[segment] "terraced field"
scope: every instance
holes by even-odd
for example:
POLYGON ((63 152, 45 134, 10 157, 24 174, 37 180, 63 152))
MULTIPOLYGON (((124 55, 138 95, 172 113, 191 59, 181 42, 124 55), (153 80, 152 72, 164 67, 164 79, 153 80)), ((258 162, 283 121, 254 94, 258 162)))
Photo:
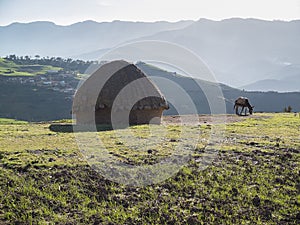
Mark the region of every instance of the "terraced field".
POLYGON ((108 176, 93 169, 97 158, 102 153, 89 154, 78 149, 78 135, 87 135, 88 133, 73 133, 49 131, 49 123, 30 123, 5 119, 0 119, 0 224, 300 224, 300 118, 298 114, 256 114, 250 117, 227 116, 227 123, 213 123, 213 117, 201 116, 198 124, 180 124, 176 118, 165 118, 165 123, 160 126, 137 126, 117 131, 102 131, 95 134, 102 140, 102 147, 116 160, 129 165, 153 165, 167 158, 179 149, 189 146, 189 142, 197 141, 195 146, 190 147, 190 159, 175 174, 161 182, 143 186, 125 185, 110 180, 108 176), (211 142, 212 131, 224 131, 217 141, 211 142))

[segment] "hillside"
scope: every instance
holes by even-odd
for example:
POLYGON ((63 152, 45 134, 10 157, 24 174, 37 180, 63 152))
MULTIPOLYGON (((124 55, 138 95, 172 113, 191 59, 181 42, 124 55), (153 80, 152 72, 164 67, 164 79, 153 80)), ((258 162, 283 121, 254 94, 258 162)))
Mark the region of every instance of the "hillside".
POLYGON ((4 82, 2 77, 0 77, 0 117, 10 118, 15 119, 20 119, 28 121, 37 121, 54 120, 66 118, 71 118, 71 107, 72 105, 71 94, 53 90, 46 87, 38 87, 31 84, 11 83, 4 82))
MULTIPOLYGON (((233 105, 236 98, 240 96, 244 96, 249 98, 252 105, 255 105, 255 111, 262 112, 282 112, 284 108, 290 105, 295 112, 300 111, 300 92, 282 93, 274 92, 244 91, 239 89, 233 88, 227 85, 219 84, 224 96, 226 103, 226 109, 227 113, 233 113, 233 105)), ((205 95, 198 84, 202 84, 200 85, 207 90, 212 90, 215 88, 215 84, 210 82, 205 81, 196 79, 193 79, 162 70, 144 63, 137 64, 147 75, 154 76, 163 77, 173 81, 181 86, 191 97, 196 105, 199 114, 206 113, 210 113, 209 106, 205 95)), ((172 114, 176 112, 172 108, 164 113, 167 115, 172 114)), ((156 85, 160 87, 160 83, 156 85)), ((165 87, 161 87, 162 91, 165 87)), ((174 93, 176 96, 176 91, 174 93)))
MULTIPOLYGON (((56 62, 63 67, 60 72, 40 74, 29 76, 14 76, 0 75, 0 117, 4 117, 30 121, 44 121, 71 118, 72 98, 74 93, 81 78, 77 74, 79 68, 84 68, 88 65, 80 61, 73 65, 62 59, 63 60, 56 62), (70 65, 77 69, 73 72, 65 69, 70 68, 70 65)), ((283 93, 271 92, 250 92, 239 90, 223 84, 220 84, 225 100, 227 113, 233 113, 233 102, 239 96, 244 96, 249 98, 252 105, 255 105, 255 112, 282 112, 286 107, 291 106, 293 111, 300 112, 300 92, 283 93)), ((186 93, 190 96, 196 107, 199 114, 211 114, 210 109, 204 92, 200 87, 210 90, 216 89, 216 84, 201 80, 193 79, 166 71, 145 63, 138 63, 137 66, 153 79, 156 77, 162 77, 172 81, 181 86, 186 93)), ((163 113, 166 115, 173 115, 178 113, 171 104, 171 108, 163 113)), ((178 102, 181 98, 176 90, 173 90, 171 98, 178 102)), ((163 93, 165 87, 163 83, 157 83, 163 93)), ((9 63, 6 60, 6 65, 20 66, 18 65, 9 63)), ((187 114, 192 113, 188 107, 185 112, 187 114)))
POLYGON ((34 65, 29 64, 23 65, 19 65, 12 61, 1 58, 0 59, 0 75, 5 76, 32 76, 44 74, 48 72, 49 71, 58 71, 62 69, 61 67, 56 67, 49 65, 44 65, 32 64, 34 65))
POLYGON ((0 117, 14 118, 30 121, 34 121, 53 120, 61 118, 69 118, 71 115, 72 96, 74 93, 81 76, 80 71, 84 71, 90 62, 74 61, 69 59, 55 58, 47 58, 33 59, 13 56, 4 59, 0 57, 0 117))

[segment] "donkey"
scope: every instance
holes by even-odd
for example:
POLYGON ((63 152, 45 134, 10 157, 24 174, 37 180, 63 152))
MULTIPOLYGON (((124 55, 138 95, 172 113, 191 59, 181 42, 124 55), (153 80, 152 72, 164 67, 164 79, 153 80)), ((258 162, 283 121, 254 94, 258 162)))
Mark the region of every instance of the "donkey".
POLYGON ((254 106, 251 106, 249 102, 248 98, 242 97, 240 97, 236 100, 235 101, 234 108, 237 115, 242 115, 242 113, 244 110, 245 108, 245 114, 246 116, 246 111, 245 107, 247 107, 249 110, 250 115, 252 115, 254 106), (242 107, 242 109, 239 114, 238 112, 238 108, 241 107, 242 107))

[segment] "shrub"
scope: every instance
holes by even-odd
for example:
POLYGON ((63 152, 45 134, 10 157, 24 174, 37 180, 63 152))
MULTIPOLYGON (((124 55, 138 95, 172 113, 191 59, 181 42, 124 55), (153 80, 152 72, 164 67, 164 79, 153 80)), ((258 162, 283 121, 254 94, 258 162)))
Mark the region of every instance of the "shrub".
POLYGON ((284 112, 290 113, 292 111, 292 107, 290 106, 289 105, 286 109, 286 107, 284 108, 284 112))

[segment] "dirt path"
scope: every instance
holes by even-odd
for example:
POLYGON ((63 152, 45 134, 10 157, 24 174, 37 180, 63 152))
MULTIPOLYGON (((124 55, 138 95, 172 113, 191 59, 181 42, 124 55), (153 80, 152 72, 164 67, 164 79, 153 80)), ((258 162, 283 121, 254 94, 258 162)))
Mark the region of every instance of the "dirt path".
POLYGON ((266 116, 257 115, 245 116, 238 116, 234 114, 220 115, 207 115, 201 114, 203 115, 198 115, 198 120, 196 115, 184 115, 164 116, 162 119, 162 123, 165 124, 181 124, 186 125, 207 124, 214 124, 231 123, 238 122, 244 120, 248 118, 256 118, 254 119, 262 118, 266 118, 266 116))

